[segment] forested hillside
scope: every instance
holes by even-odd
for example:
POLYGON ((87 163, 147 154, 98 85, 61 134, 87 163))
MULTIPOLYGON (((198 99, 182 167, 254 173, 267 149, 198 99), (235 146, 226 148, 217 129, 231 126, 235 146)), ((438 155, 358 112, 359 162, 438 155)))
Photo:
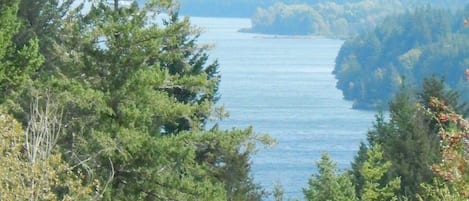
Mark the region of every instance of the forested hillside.
MULTIPOLYGON (((467 92, 467 82, 464 72, 468 68, 469 44, 469 30, 463 25, 464 17, 469 15, 469 6, 465 10, 454 13, 448 10, 423 7, 402 14, 389 17, 374 30, 360 35, 345 42, 338 55, 334 72, 338 80, 337 87, 342 90, 345 98, 354 102, 356 108, 374 108, 384 106, 400 88, 404 84, 416 86, 421 86, 421 80, 433 74, 444 77, 447 85, 454 89, 467 92)), ((467 93, 463 93, 464 100, 469 100, 467 93)))
POLYGON ((0 200, 240 200, 260 200, 264 195, 264 191, 252 181, 249 158, 257 142, 267 142, 260 136, 255 136, 250 128, 225 131, 216 127, 205 131, 205 123, 210 119, 222 118, 225 114, 222 108, 214 107, 219 95, 217 91, 220 79, 217 62, 209 63, 205 46, 197 44, 198 32, 189 23, 188 18, 180 18, 170 1, 152 1, 140 6, 136 3, 121 5, 119 1, 95 1, 87 5, 78 5, 72 1, 33 0, 0 1, 0 127, 2 138, 0 142, 0 200), (155 23, 164 12, 163 22, 155 23))
MULTIPOLYGON (((275 3, 282 2, 288 4, 309 4, 311 5, 322 2, 329 2, 326 0, 284 0, 280 1, 276 0, 178 0, 180 7, 181 14, 186 15, 194 16, 217 17, 241 17, 248 18, 252 17, 258 8, 266 8, 275 4, 275 3)), ((355 2, 360 0, 335 0, 334 2, 342 3, 343 2, 355 2)))
POLYGON ((284 0, 280 1, 270 0, 259 1, 239 0, 179 0, 180 13, 184 15, 194 16, 215 17, 238 17, 251 18, 252 22, 252 27, 247 27, 241 31, 270 34, 291 35, 316 35, 335 38, 347 38, 358 34, 366 30, 370 30, 383 21, 387 15, 404 12, 408 9, 428 5, 439 8, 457 9, 463 7, 467 2, 463 0, 450 1, 444 0, 430 0, 426 1, 408 0, 395 1, 373 0, 337 0, 333 1, 319 0, 284 0))
POLYGON ((254 17, 252 17, 252 28, 248 31, 271 34, 298 35, 315 35, 336 38, 345 38, 349 36, 354 35, 373 28, 386 16, 403 10, 402 4, 397 1, 386 1, 366 0, 364 1, 342 4, 334 2, 317 3, 312 5, 304 4, 290 4, 278 3, 266 9, 258 9, 254 17))
POLYGON ((410 0, 396 1, 374 0, 361 0, 359 1, 332 1, 301 3, 289 2, 283 1, 265 8, 258 8, 252 19, 252 28, 245 31, 272 34, 299 35, 316 35, 337 38, 347 38, 371 29, 382 22, 385 17, 392 14, 400 13, 413 8, 421 6, 430 5, 434 7, 443 8, 454 9, 463 7, 468 2, 462 1, 452 1, 450 2, 441 0, 425 1, 414 1, 410 0))

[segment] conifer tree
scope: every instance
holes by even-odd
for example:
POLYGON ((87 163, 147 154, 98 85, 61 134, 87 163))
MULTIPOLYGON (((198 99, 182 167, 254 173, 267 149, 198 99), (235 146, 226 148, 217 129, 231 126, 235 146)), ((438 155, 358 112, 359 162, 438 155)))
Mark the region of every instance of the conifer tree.
POLYGON ((357 200, 355 194, 354 186, 352 184, 350 175, 346 173, 342 174, 337 173, 336 163, 332 161, 327 153, 322 153, 321 160, 317 162, 318 172, 319 173, 315 174, 310 178, 308 188, 302 190, 305 196, 308 201, 350 201, 357 200))
MULTIPOLYGON (((390 182, 389 178, 401 177, 401 189, 398 196, 405 196, 412 200, 416 200, 415 195, 420 192, 422 183, 431 183, 433 179, 434 174, 430 167, 439 160, 439 139, 434 120, 430 118, 426 114, 424 109, 427 101, 425 97, 431 97, 432 95, 445 94, 442 87, 424 88, 418 97, 409 89, 403 88, 401 92, 397 94, 394 100, 390 104, 389 119, 387 122, 383 115, 378 115, 373 129, 368 132, 368 141, 370 148, 379 143, 382 147, 384 159, 393 163, 382 182, 385 183, 390 182)), ((363 178, 359 171, 367 157, 364 155, 364 151, 361 151, 353 163, 353 170, 354 180, 356 185, 357 195, 363 190, 363 178)), ((439 81, 435 79, 429 79, 427 84, 430 86, 438 86, 439 81)), ((363 145, 363 149, 370 149, 363 145)))
MULTIPOLYGON (((0 86, 4 93, 1 103, 26 127, 33 111, 30 107, 34 93, 40 97, 52 96, 62 110, 63 135, 57 139, 59 147, 53 151, 63 153, 57 157, 67 162, 74 174, 83 176, 86 181, 99 181, 103 200, 260 200, 264 194, 261 188, 253 182, 250 172, 250 157, 258 140, 251 129, 224 131, 216 129, 205 131, 205 123, 215 110, 219 78, 217 62, 209 63, 206 46, 197 45, 199 31, 190 25, 188 18, 180 19, 172 1, 158 0, 148 1, 143 7, 137 4, 125 5, 118 1, 94 1, 71 8, 70 1, 61 2, 49 0, 39 1, 45 4, 31 4, 32 8, 27 7, 29 0, 24 0, 20 4, 14 3, 14 10, 8 10, 2 5, 1 22, 2 52, 2 65, 12 66, 12 72, 4 71, 0 77, 0 86), (23 48, 18 45, 31 38, 35 39, 23 48), (15 18, 19 4, 21 21, 15 18), (83 10, 85 4, 91 5, 90 11, 83 10), (26 26, 20 27, 20 22, 26 22, 26 26)), ((39 105, 43 106, 44 102, 39 100, 39 105)))
POLYGON ((17 105, 13 100, 23 91, 26 90, 28 85, 31 85, 31 77, 35 70, 37 70, 43 62, 43 58, 39 55, 38 48, 38 41, 33 38, 21 46, 16 45, 13 41, 14 37, 18 32, 21 27, 21 21, 17 17, 19 1, 0 1, 0 22, 2 25, 0 28, 0 94, 1 92, 0 103, 2 104, 17 105))
POLYGON ((394 200, 398 200, 396 193, 400 188, 401 183, 399 178, 394 178, 388 182, 384 184, 379 183, 385 175, 391 166, 391 162, 384 160, 382 150, 379 144, 367 151, 367 160, 363 164, 360 170, 361 175, 363 175, 364 181, 363 193, 361 196, 361 200, 372 201, 379 201, 394 200))

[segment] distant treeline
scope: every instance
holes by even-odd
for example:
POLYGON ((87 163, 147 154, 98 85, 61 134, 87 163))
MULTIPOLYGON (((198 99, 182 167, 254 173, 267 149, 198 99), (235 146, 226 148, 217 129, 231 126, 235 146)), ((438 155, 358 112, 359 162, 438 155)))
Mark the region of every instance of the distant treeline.
POLYGON ((403 10, 402 4, 397 1, 375 0, 365 0, 365 1, 345 3, 344 4, 333 2, 318 3, 313 5, 303 4, 290 4, 278 3, 266 9, 258 9, 254 17, 252 17, 252 28, 248 31, 272 34, 299 35, 317 35, 342 38, 362 32, 364 30, 369 30, 384 19, 389 14, 403 10))
POLYGON ((270 34, 291 35, 318 35, 336 38, 343 38, 355 35, 365 30, 369 30, 379 23, 388 15, 426 5, 443 8, 455 9, 463 7, 467 2, 463 0, 430 0, 426 1, 410 0, 391 1, 381 0, 337 0, 333 1, 321 0, 285 0, 281 1, 275 0, 254 1, 250 0, 178 0, 180 7, 180 11, 181 15, 212 17, 240 17, 251 18, 253 27, 244 29, 241 31, 270 34))
POLYGON ((451 4, 445 1, 440 0, 430 1, 397 1, 375 0, 363 0, 361 1, 333 1, 319 2, 311 4, 299 4, 277 3, 267 8, 263 8, 257 9, 256 13, 252 18, 252 28, 244 31, 249 31, 270 34, 305 35, 318 35, 336 38, 342 38, 355 35, 365 30, 369 30, 379 23, 388 15, 393 14, 424 5, 431 5, 435 7, 452 8, 460 8, 467 2, 459 1, 452 1, 451 4))
MULTIPOLYGON (((178 0, 180 4, 180 10, 181 14, 186 15, 194 16, 217 17, 242 17, 249 18, 253 16, 258 8, 266 8, 273 5, 280 1, 276 0, 265 0, 261 1, 247 0, 178 0)), ((312 5, 318 3, 325 2, 329 2, 325 0, 283 0, 282 3, 291 4, 305 4, 312 5)), ((356 2, 360 0, 338 0, 333 2, 339 3, 350 2, 356 2)))
POLYGON ((354 101, 357 108, 375 108, 387 103, 390 98, 405 84, 419 87, 422 79, 433 74, 444 77, 448 86, 459 91, 465 91, 462 98, 469 100, 468 90, 469 86, 464 75, 465 69, 469 68, 469 28, 464 26, 465 16, 469 16, 469 6, 463 10, 455 12, 448 10, 432 8, 428 6, 386 18, 382 24, 372 31, 346 41, 342 47, 336 60, 336 66, 334 72, 338 80, 337 87, 342 90, 345 98, 354 101))

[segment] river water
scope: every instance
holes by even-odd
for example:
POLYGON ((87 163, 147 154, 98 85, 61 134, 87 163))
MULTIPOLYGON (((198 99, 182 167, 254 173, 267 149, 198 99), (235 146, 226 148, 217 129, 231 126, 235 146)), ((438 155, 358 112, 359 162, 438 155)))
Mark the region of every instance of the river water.
POLYGON ((275 181, 283 185, 286 197, 303 199, 302 188, 306 187, 309 177, 316 172, 315 163, 323 152, 328 152, 342 170, 350 167, 350 163, 357 151, 360 141, 364 141, 367 130, 371 128, 375 112, 353 110, 351 102, 343 100, 342 92, 335 88, 336 80, 332 74, 336 57, 343 41, 329 39, 306 37, 283 37, 236 32, 241 28, 250 27, 250 19, 214 18, 202 18, 192 17, 192 23, 204 29, 199 43, 215 45, 210 52, 211 57, 219 60, 222 79, 219 91, 221 95, 220 104, 224 104, 231 117, 221 122, 221 126, 225 128, 253 126, 256 133, 267 133, 278 140, 278 144, 271 148, 261 148, 252 159, 254 180, 270 191, 275 181))

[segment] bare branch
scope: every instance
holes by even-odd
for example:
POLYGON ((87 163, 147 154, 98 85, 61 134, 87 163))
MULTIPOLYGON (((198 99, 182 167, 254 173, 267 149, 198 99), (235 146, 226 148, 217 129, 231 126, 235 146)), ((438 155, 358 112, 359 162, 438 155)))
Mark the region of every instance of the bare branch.
POLYGON ((59 137, 63 133, 62 122, 62 111, 55 102, 51 98, 47 91, 42 99, 39 95, 35 95, 30 105, 30 115, 27 127, 25 133, 25 145, 28 158, 31 163, 35 163, 38 160, 45 160, 50 156, 56 144, 59 137))

